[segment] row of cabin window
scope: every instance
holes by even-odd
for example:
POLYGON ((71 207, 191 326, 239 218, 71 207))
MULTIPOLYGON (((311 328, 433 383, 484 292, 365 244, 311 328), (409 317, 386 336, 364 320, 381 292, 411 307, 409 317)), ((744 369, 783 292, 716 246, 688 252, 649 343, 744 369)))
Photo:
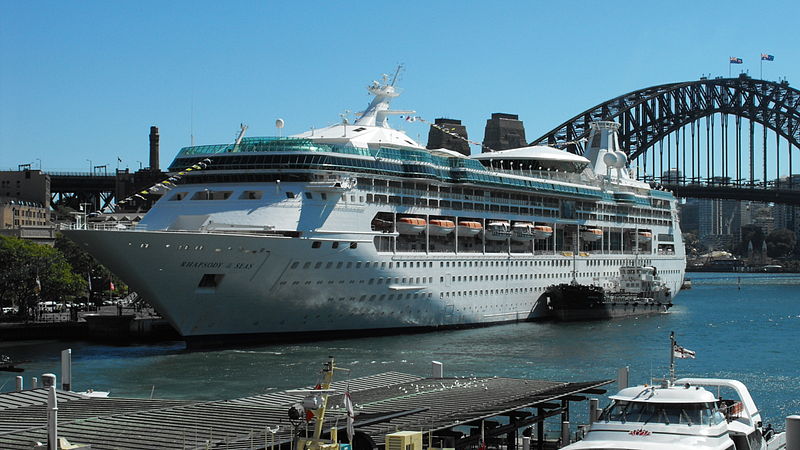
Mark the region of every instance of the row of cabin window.
MULTIPOLYGON (((412 299, 428 298, 428 299, 432 298, 432 293, 416 293, 412 294, 390 294, 372 295, 368 297, 365 295, 360 296, 358 300, 362 302, 367 301, 372 301, 379 300, 377 301, 392 300, 412 299)), ((354 297, 350 297, 349 301, 353 302, 357 299, 354 297)), ((345 301, 345 297, 341 297, 337 300, 341 301, 345 301)), ((335 298, 332 297, 327 299, 330 301, 335 301, 335 298)))
MULTIPOLYGON (((319 241, 313 241, 312 244, 312 248, 315 249, 321 248, 323 242, 319 241)), ((339 248, 340 242, 336 241, 335 241, 331 243, 331 249, 335 249, 339 248)), ((350 242, 349 244, 349 248, 352 249, 356 249, 359 243, 355 242, 350 242)))
MULTIPOLYGON (((362 264, 367 269, 371 267, 375 269, 379 268, 384 269, 388 268, 390 269, 394 268, 396 263, 396 268, 433 268, 433 262, 417 261, 415 266, 415 261, 381 262, 345 262, 341 261, 336 263, 336 269, 340 269, 344 268, 349 269, 354 267, 357 269, 361 268, 362 264)), ((292 269, 298 269, 300 262, 293 262, 290 267, 292 269)), ((304 270, 310 268, 312 263, 307 261, 303 266, 304 270)), ((327 269, 333 268, 334 262, 329 262, 325 265, 327 269)), ((322 262, 317 262, 313 268, 317 269, 322 267, 322 262)))
POLYGON ((440 267, 498 267, 502 266, 523 267, 530 267, 546 265, 557 266, 566 266, 572 263, 571 261, 565 260, 550 260, 549 262, 545 260, 538 260, 534 261, 453 261, 444 261, 440 262, 440 267))
MULTIPOLYGON (((286 191, 286 198, 293 199, 297 197, 295 193, 291 191, 286 191)), ((314 198, 312 192, 304 192, 303 194, 306 199, 313 200, 314 198)), ((328 200, 327 193, 323 192, 319 194, 321 200, 328 200)), ((350 195, 349 199, 351 203, 356 201, 356 195, 350 195)), ((348 199, 348 195, 342 195, 341 197, 345 203, 348 199)), ((359 202, 364 203, 364 196, 358 196, 359 202)))
MULTIPOLYGON (((502 289, 475 290, 463 291, 458 291, 440 292, 440 298, 444 298, 479 295, 481 296, 486 295, 493 295, 514 294, 534 292, 534 288, 506 288, 502 289)), ((484 309, 492 307, 502 307, 500 306, 511 307, 515 306, 517 305, 483 305, 484 309)))
MULTIPOLYGON (((226 200, 230 198, 234 191, 220 191, 202 190, 196 192, 192 195, 191 200, 226 200)), ((243 191, 238 198, 240 200, 260 200, 263 196, 263 191, 243 191)), ((173 201, 179 201, 184 200, 187 196, 189 192, 177 192, 168 200, 173 201)))

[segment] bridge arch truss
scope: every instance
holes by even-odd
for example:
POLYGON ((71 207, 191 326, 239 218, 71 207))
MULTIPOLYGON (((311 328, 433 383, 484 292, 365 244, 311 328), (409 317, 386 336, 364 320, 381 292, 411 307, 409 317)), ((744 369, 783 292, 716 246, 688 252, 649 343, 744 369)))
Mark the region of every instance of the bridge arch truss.
POLYGON ((620 123, 620 143, 640 178, 669 185, 726 185, 741 188, 794 188, 798 178, 784 175, 794 173, 795 154, 800 147, 800 91, 789 86, 788 82, 774 82, 754 79, 742 74, 736 78, 721 78, 664 84, 634 91, 599 104, 566 121, 532 142, 532 145, 564 146, 578 155, 583 152, 582 140, 588 137, 590 121, 611 120, 620 123), (757 131, 763 131, 757 140, 757 131))

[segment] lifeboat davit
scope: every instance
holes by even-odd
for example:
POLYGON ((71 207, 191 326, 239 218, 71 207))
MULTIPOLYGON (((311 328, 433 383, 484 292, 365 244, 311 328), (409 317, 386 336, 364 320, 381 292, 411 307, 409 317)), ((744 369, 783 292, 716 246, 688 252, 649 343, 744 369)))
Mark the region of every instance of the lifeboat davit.
POLYGON ((401 234, 416 235, 421 234, 425 230, 427 223, 425 219, 412 217, 404 217, 398 219, 396 226, 397 232, 401 234))
POLYGON ((429 235, 434 236, 445 236, 451 234, 455 229, 455 224, 452 220, 431 219, 428 229, 429 235))
POLYGON ((502 241, 509 239, 512 235, 510 223, 506 221, 493 221, 487 223, 485 236, 487 240, 502 241))
POLYGON ((643 243, 650 242, 652 239, 652 233, 648 231, 638 231, 637 234, 638 241, 643 243))
POLYGON ((553 233, 552 227, 544 225, 536 225, 533 232, 535 239, 540 240, 547 239, 551 237, 553 233))
POLYGON ((581 237, 583 241, 590 242, 594 242, 600 240, 603 236, 603 231, 598 228, 588 228, 581 231, 581 237))
POLYGON ((530 241, 534 239, 534 224, 527 222, 518 222, 512 225, 512 234, 511 238, 515 241, 522 241, 520 242, 530 241))
POLYGON ((457 232, 459 236, 468 237, 473 237, 481 233, 483 227, 481 223, 476 221, 459 221, 458 223, 457 232))

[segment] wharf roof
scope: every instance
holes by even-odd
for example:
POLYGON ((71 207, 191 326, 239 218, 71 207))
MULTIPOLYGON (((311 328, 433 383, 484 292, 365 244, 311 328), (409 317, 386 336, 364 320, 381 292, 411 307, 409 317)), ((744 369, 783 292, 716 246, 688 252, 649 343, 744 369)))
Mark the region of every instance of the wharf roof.
MULTIPOLYGON (((290 442, 292 428, 287 415, 288 408, 301 401, 305 394, 283 391, 221 401, 201 401, 89 397, 75 393, 58 391, 58 434, 73 443, 89 444, 96 449, 208 448, 231 448, 264 448, 269 445, 290 442)), ((573 383, 507 378, 427 378, 396 372, 388 372, 334 383, 331 388, 342 393, 349 386, 356 412, 355 429, 369 435, 379 444, 383 442, 385 434, 398 430, 433 432, 526 408, 587 392, 597 392, 597 388, 611 382, 607 380, 573 383)), ((0 449, 28 449, 33 442, 46 442, 47 393, 44 388, 0 394, 0 449)), ((343 430, 346 422, 341 393, 329 398, 326 430, 333 427, 343 430)))

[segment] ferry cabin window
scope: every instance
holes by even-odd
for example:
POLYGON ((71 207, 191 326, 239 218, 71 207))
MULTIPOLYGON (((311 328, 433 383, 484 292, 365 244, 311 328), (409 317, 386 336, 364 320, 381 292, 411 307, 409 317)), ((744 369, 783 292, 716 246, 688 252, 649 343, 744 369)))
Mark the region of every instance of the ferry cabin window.
POLYGON ((170 199, 170 201, 180 201, 184 199, 187 195, 187 192, 176 192, 170 199))
POLYGON ((261 191, 251 191, 247 190, 249 191, 244 191, 239 198, 241 199, 248 200, 258 200, 262 198, 263 196, 263 192, 261 191))
POLYGON ((192 200, 224 200, 228 199, 232 195, 232 191, 221 191, 201 190, 203 191, 198 191, 192 196, 192 200))
POLYGON ((657 423, 672 424, 714 425, 725 420, 723 415, 710 403, 666 403, 632 402, 619 400, 612 403, 601 415, 600 421, 657 423))
POLYGON ((286 197, 290 199, 291 199, 295 198, 295 194, 292 192, 286 192, 286 197))

